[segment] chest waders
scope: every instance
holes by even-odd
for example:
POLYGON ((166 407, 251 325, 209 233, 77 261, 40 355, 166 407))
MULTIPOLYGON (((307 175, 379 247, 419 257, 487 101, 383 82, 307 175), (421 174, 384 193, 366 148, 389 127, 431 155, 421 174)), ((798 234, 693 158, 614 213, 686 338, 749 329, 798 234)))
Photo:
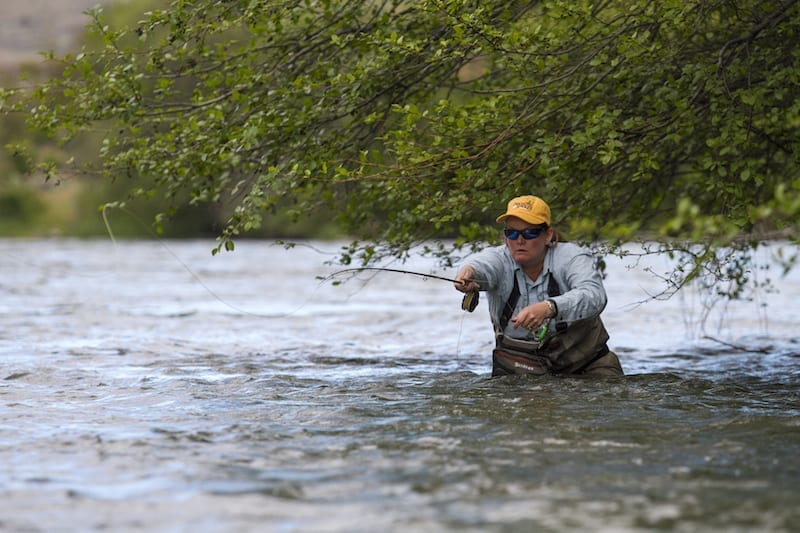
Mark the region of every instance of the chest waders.
MULTIPOLYGON (((495 322, 496 346, 493 352, 493 377, 512 374, 564 374, 579 374, 593 363, 609 353, 607 343, 609 336, 601 320, 597 317, 576 321, 568 326, 565 322, 556 323, 555 333, 548 335, 541 341, 529 341, 511 338, 503 334, 514 311, 520 295, 517 278, 515 274, 513 288, 503 308, 499 321, 495 322)), ((552 298, 560 295, 561 291, 553 275, 548 273, 548 296, 552 298)))

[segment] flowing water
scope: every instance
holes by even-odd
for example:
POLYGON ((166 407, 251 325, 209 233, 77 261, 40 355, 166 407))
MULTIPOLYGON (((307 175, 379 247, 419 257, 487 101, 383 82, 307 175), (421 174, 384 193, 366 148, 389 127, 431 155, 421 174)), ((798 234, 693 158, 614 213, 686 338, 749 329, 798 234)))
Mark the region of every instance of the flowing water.
MULTIPOLYGON (((656 278, 613 257, 607 258, 609 303, 603 317, 628 376, 615 379, 489 378, 492 337, 484 303, 471 315, 460 310, 460 296, 449 283, 399 274, 362 274, 338 286, 318 280, 336 269, 325 264, 338 245, 322 243, 287 250, 266 242, 242 241, 235 252, 211 257, 212 242, 126 242, 59 240, 0 240, 0 531, 638 531, 797 531, 800 526, 800 338, 796 332, 800 275, 767 270, 779 291, 760 290, 752 301, 729 304, 688 290, 672 299, 637 305, 660 290, 656 278)), ((435 264, 416 258, 402 267, 432 273, 435 264)), ((652 260, 657 273, 667 264, 652 260)))

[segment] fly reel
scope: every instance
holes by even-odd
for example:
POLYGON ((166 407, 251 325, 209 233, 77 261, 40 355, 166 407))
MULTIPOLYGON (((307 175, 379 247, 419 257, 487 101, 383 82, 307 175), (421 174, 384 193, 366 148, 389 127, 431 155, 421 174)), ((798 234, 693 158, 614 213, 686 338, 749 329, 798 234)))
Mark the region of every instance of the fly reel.
POLYGON ((462 301, 462 310, 470 312, 474 311, 478 305, 479 301, 479 291, 474 290, 468 292, 464 294, 462 301))

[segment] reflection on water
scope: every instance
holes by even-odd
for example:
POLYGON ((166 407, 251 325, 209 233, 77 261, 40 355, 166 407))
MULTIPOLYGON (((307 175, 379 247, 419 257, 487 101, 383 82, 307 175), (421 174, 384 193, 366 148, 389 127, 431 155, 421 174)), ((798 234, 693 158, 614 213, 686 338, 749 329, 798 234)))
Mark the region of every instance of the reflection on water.
MULTIPOLYGON (((609 259, 609 305, 603 316, 629 376, 604 380, 508 378, 489 380, 490 331, 484 305, 471 316, 460 311, 460 295, 447 283, 400 275, 367 275, 335 287, 315 279, 330 273, 325 254, 309 247, 288 251, 259 242, 242 242, 235 253, 211 258, 209 242, 130 243, 0 240, 0 448, 0 529, 32 531, 114 530, 289 531, 492 531, 585 529, 598 530, 793 530, 799 522, 800 414, 796 293, 800 285, 796 274, 782 281, 779 292, 753 302, 725 306, 700 336, 687 334, 699 314, 698 298, 688 293, 668 301, 631 306, 653 291, 653 280, 609 259)), ((433 264, 417 259, 407 267, 429 272, 433 264)))

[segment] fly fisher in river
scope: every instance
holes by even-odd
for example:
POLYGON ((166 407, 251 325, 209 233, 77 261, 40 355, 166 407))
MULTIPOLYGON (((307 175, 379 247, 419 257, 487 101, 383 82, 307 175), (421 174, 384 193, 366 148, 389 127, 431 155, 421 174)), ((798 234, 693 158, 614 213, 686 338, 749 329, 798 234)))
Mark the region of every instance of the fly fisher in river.
POLYGON ((490 313, 496 336, 496 346, 493 352, 493 376, 513 374, 542 374, 609 376, 622 376, 623 372, 619 359, 607 346, 608 334, 600 318, 607 299, 601 275, 590 252, 572 243, 558 241, 558 232, 551 226, 551 209, 541 198, 534 196, 520 196, 509 201, 506 212, 496 219, 504 224, 505 245, 486 249, 469 258, 456 274, 454 287, 462 292, 486 291, 490 313))

